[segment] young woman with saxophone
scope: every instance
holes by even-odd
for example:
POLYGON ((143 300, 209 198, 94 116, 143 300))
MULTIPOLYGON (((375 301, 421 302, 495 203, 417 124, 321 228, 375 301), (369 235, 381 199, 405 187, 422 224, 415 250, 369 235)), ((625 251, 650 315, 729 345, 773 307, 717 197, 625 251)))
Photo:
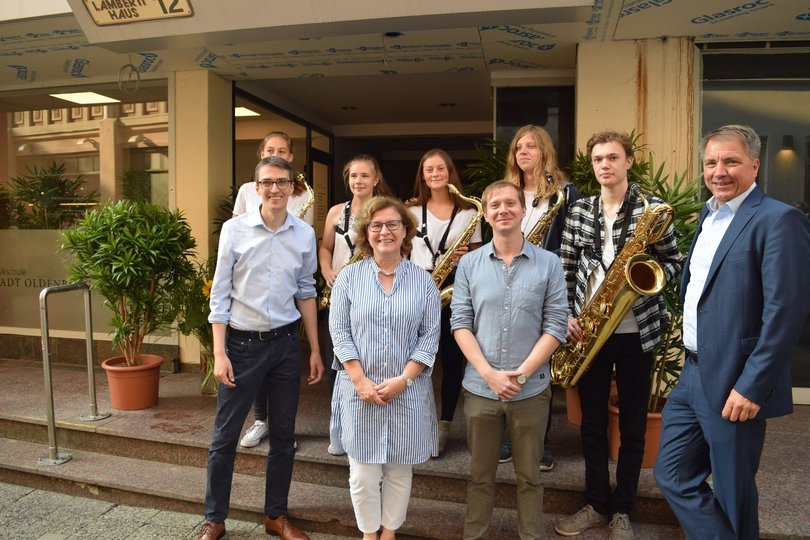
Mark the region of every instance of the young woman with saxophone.
MULTIPOLYGON (((443 149, 431 149, 422 156, 416 175, 414 189, 414 198, 407 203, 418 224, 410 259, 416 265, 430 272, 437 271, 436 264, 479 214, 473 203, 451 192, 449 185, 453 185, 461 194, 462 188, 459 176, 452 159, 443 149)), ((441 399, 441 412, 439 424, 439 454, 443 453, 460 393, 464 366, 463 356, 450 331, 450 307, 442 308, 439 352, 442 366, 441 399)), ((482 245, 481 229, 478 223, 467 246, 458 246, 450 259, 454 267, 465 253, 482 245)), ((452 284, 451 274, 444 282, 444 286, 452 284)))
MULTIPOLYGON (((569 207, 577 200, 581 198, 581 193, 569 182, 558 166, 555 148, 547 131, 541 127, 529 124, 522 127, 516 132, 510 144, 508 156, 505 180, 517 185, 523 189, 526 202, 526 214, 522 221, 521 227, 524 237, 535 244, 559 255, 562 233, 569 207)), ((554 467, 553 455, 548 446, 552 415, 553 398, 549 402, 548 419, 544 441, 544 448, 539 470, 546 472, 554 467)), ((508 434, 501 447, 501 462, 511 461, 511 441, 508 434)))
MULTIPOLYGON (((318 252, 320 266, 327 288, 330 292, 339 272, 356 253, 356 244, 355 217, 359 214, 365 203, 374 196, 389 195, 390 191, 382 175, 379 164, 375 158, 369 155, 361 154, 351 159, 343 168, 344 185, 353 196, 350 200, 333 206, 329 211, 325 220, 323 235, 318 252)), ((333 455, 341 455, 345 453, 340 440, 340 424, 333 393, 336 371, 333 365, 333 349, 331 335, 326 331, 323 356, 326 360, 330 392, 333 396, 332 411, 330 421, 330 441, 328 452, 333 455)), ((328 299, 325 307, 322 300, 329 297, 325 295, 320 299, 323 307, 328 309, 328 299)))

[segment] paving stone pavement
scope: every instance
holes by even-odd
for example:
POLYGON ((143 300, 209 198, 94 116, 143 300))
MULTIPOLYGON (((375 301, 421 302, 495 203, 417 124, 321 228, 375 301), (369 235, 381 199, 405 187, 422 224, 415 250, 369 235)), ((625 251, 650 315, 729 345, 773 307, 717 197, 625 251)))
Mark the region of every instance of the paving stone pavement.
MULTIPOLYGON (((202 516, 154 509, 119 505, 110 502, 68 495, 0 482, 0 539, 8 540, 193 540, 203 521, 202 516)), ((256 523, 228 519, 226 539, 232 540, 268 538, 262 526, 256 523)), ((315 533, 309 533, 312 540, 346 540, 347 537, 315 533)))

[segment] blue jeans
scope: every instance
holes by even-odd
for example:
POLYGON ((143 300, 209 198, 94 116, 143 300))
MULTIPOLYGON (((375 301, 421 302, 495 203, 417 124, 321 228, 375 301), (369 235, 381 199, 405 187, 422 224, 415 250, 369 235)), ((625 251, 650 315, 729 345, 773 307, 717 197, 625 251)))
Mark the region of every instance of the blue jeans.
POLYGON ((226 339, 226 351, 232 364, 236 386, 232 389, 220 383, 218 392, 216 416, 208 460, 205 505, 205 516, 208 521, 223 522, 228 514, 236 449, 243 424, 260 387, 267 387, 270 412, 268 420, 270 449, 266 467, 265 514, 273 518, 287 514, 287 502, 293 467, 295 418, 299 399, 301 368, 301 346, 297 324, 293 324, 286 333, 269 340, 261 340, 237 338, 229 334, 226 339))

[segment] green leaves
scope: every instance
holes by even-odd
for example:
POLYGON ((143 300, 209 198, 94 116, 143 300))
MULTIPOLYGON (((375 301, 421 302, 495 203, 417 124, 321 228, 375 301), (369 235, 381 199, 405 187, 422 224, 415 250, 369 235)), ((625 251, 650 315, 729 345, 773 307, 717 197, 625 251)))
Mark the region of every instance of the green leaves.
POLYGON ((86 181, 83 176, 70 177, 65 174, 66 169, 65 165, 54 162, 51 166, 42 168, 32 167, 27 168, 27 174, 10 178, 9 185, 17 226, 21 229, 58 229, 68 227, 82 216, 86 207, 97 201, 97 194, 94 190, 85 192, 84 187, 86 181))
POLYGON ((72 254, 74 261, 69 267, 69 280, 83 281, 104 298, 106 304, 112 311, 113 345, 119 347, 130 365, 135 365, 144 338, 147 334, 169 327, 176 319, 179 308, 174 298, 179 287, 195 273, 189 257, 193 256, 196 244, 188 224, 180 211, 170 211, 156 204, 145 202, 120 201, 106 204, 86 214, 75 228, 65 231, 62 236, 62 249, 72 254))

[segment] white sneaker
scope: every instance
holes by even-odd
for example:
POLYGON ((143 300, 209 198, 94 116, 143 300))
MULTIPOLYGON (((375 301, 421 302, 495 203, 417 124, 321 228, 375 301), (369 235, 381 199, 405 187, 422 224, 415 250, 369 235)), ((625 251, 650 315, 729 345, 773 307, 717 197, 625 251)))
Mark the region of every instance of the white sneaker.
POLYGON ((268 426, 266 421, 257 420, 246 432, 240 442, 241 447, 254 447, 258 445, 264 437, 268 436, 268 426))
POLYGON ((333 456, 342 456, 346 454, 345 450, 336 447, 331 444, 329 444, 327 450, 328 453, 333 456))

